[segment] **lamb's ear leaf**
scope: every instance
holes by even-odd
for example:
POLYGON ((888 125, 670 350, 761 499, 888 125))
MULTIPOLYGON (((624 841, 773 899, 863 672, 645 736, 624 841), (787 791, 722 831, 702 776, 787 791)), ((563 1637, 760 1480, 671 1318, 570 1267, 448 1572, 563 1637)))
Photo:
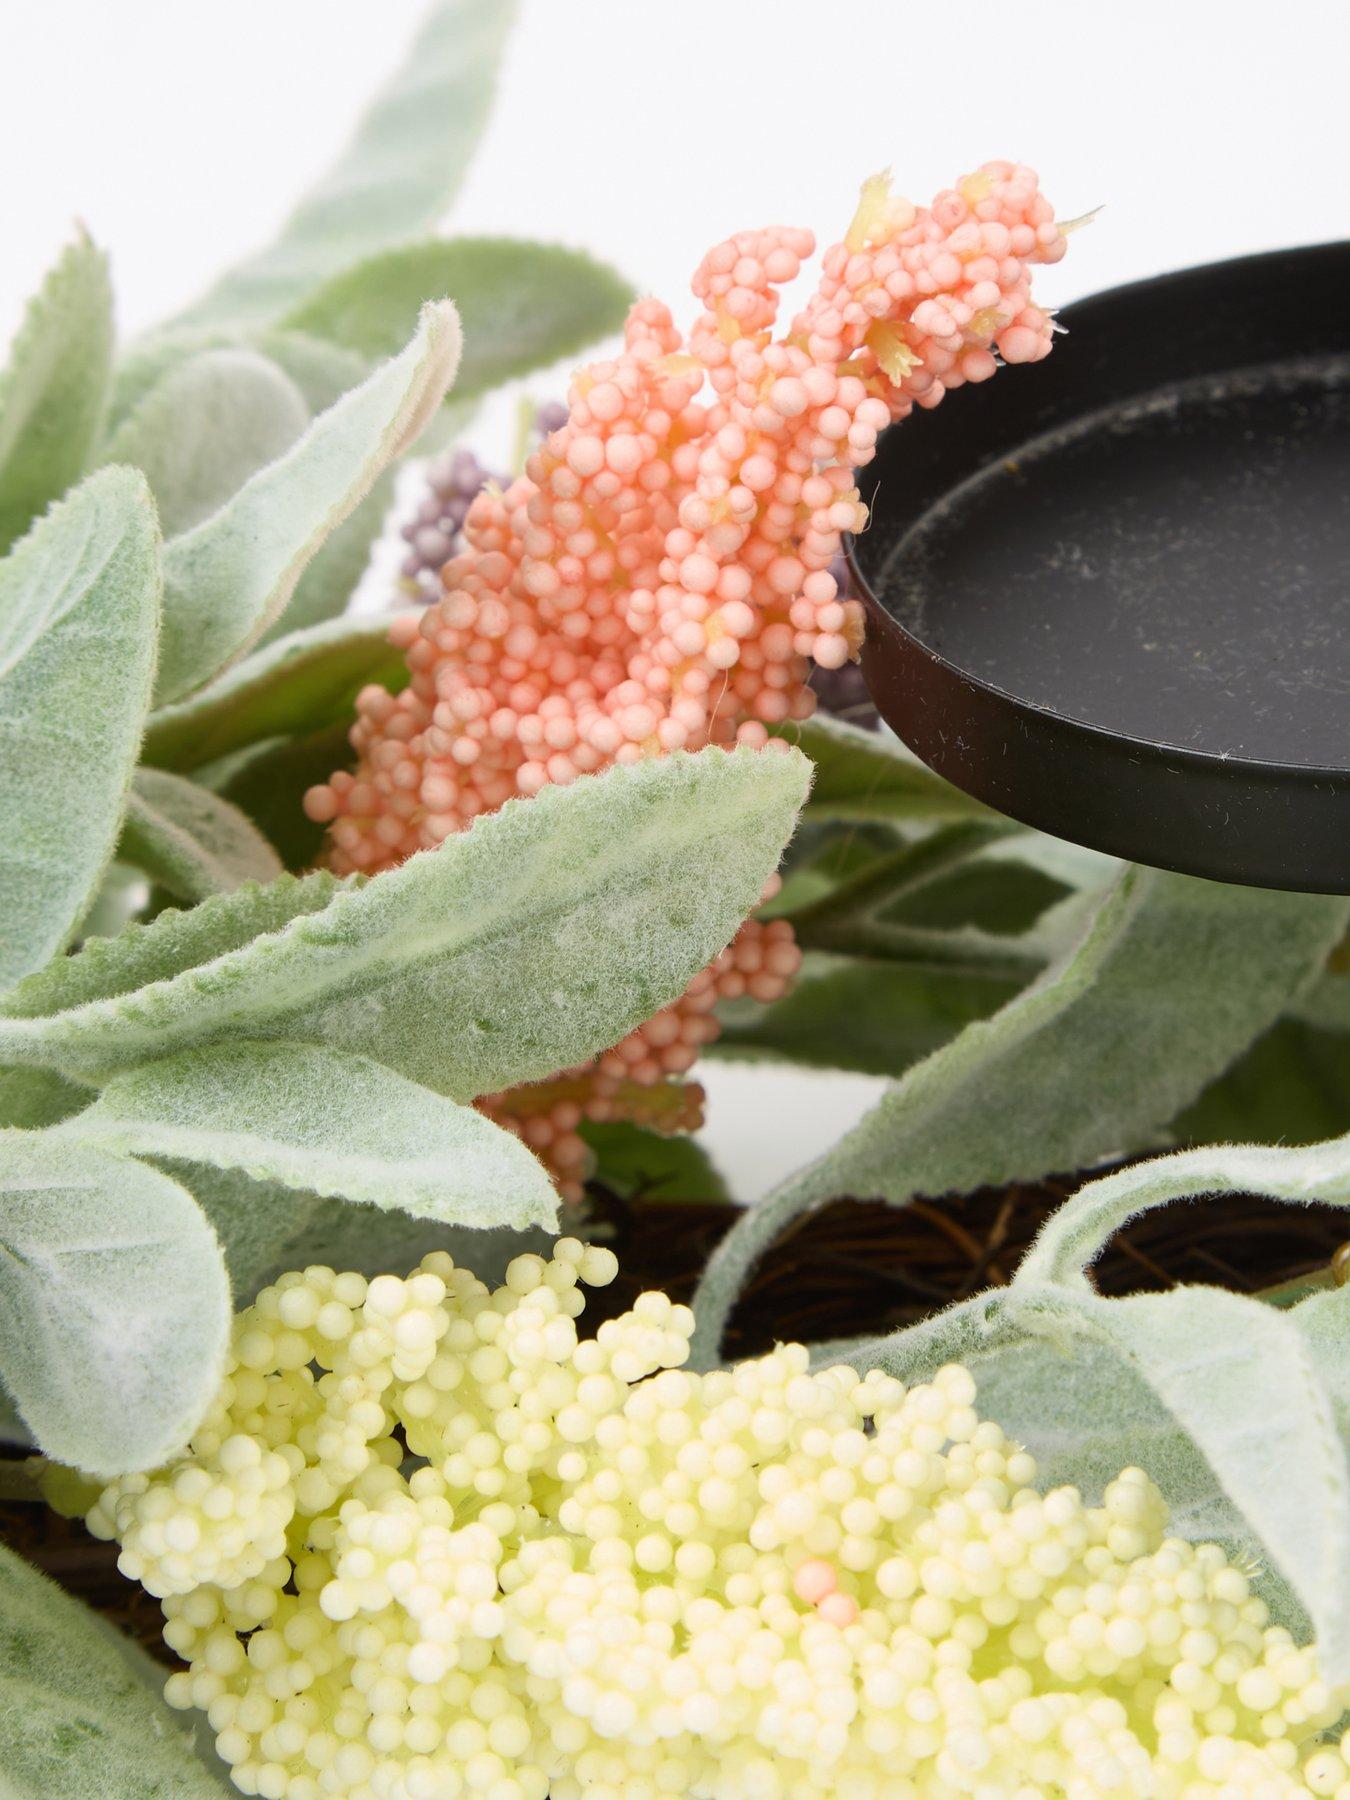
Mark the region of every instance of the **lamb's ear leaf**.
POLYGON ((51 1070, 38 1068, 0 1068, 0 1128, 39 1129, 58 1123, 87 1105, 93 1096, 91 1090, 80 1087, 51 1070))
POLYGON ((386 468, 353 512, 328 536, 304 571, 288 604, 257 641, 261 649, 297 631, 340 619, 348 610, 370 562, 375 543, 381 537, 395 497, 395 470, 386 468))
POLYGON ((1220 1542, 1233 1560, 1253 1566, 1258 1590, 1281 1624, 1306 1634, 1308 1616, 1284 1576, 1267 1555, 1254 1529, 1228 1496, 1194 1440, 1126 1356, 1104 1339, 1077 1333, 1038 1335, 1021 1327, 1003 1289, 954 1306, 933 1320, 882 1339, 822 1348, 816 1359, 821 1366, 842 1360, 863 1371, 877 1366, 910 1383, 927 1380, 945 1363, 961 1361, 976 1378, 979 1412, 1032 1452, 1037 1462, 1036 1485, 1043 1491, 1065 1485, 1077 1486, 1091 1505, 1099 1504, 1106 1486, 1126 1467, 1142 1467, 1159 1486, 1170 1508, 1169 1533, 1195 1543, 1220 1542))
POLYGON ((131 1154, 238 1170, 254 1180, 275 1181, 298 1191, 368 1203, 440 1221, 483 1228, 555 1226, 558 1196, 543 1168, 521 1141, 472 1108, 457 1104, 362 1056, 306 1043, 242 1042, 191 1049, 113 1077, 91 1107, 66 1123, 65 1138, 131 1154))
POLYGON ((109 469, 92 476, 42 518, 0 564, 0 817, 5 822, 0 850, 0 990, 41 966, 69 940, 102 878, 114 844, 148 707, 154 668, 161 579, 156 512, 143 476, 128 469, 109 469))
MULTIPOLYGON (((166 909, 150 923, 133 922, 114 937, 99 937, 85 942, 77 953, 56 959, 0 1000, 0 1011, 13 1007, 16 1016, 36 1017, 84 1009, 170 980, 186 970, 214 963, 249 946, 253 940, 279 931, 297 917, 322 910, 338 894, 358 884, 316 870, 302 877, 284 875, 263 887, 249 886, 186 910, 166 909)), ((127 1065, 164 1053, 152 1038, 142 1043, 140 1055, 127 1055, 127 1065)))
POLYGON ((444 302, 426 307, 416 334, 405 350, 320 416, 284 456, 255 473, 223 507, 190 531, 169 541, 165 550, 165 610, 157 699, 163 704, 183 697, 244 653, 284 611, 303 572, 330 534, 352 513, 386 467, 412 444, 453 381, 461 341, 454 306, 444 302))
POLYGON ((213 1774, 194 1744, 192 1732, 159 1696, 165 1674, 80 1602, 0 1544, 0 1789, 8 1800, 48 1800, 57 1795, 78 1795, 81 1800, 218 1800, 233 1791, 224 1772, 213 1774))
MULTIPOLYGON (((313 1042, 357 1051, 462 1101, 555 1073, 607 1047, 676 996, 732 936, 776 866, 810 782, 810 764, 796 753, 709 750, 646 760, 509 804, 441 844, 264 936, 245 935, 268 889, 217 897, 185 917, 132 934, 123 960, 116 940, 98 943, 7 997, 0 1025, 0 1058, 105 1077, 154 1055, 225 1037, 313 1042), (193 953, 217 944, 237 946, 208 960, 193 953), (145 988, 134 971, 154 968, 161 978, 145 988)), ((301 884, 291 884, 277 909, 284 910, 301 884)))
POLYGON ((75 483, 84 467, 105 402, 113 337, 112 298, 106 258, 83 233, 63 252, 29 305, 0 380, 0 553, 25 532, 34 518, 75 483))
POLYGON ((1183 1199, 1242 1192, 1300 1205, 1315 1201, 1350 1206, 1350 1137, 1304 1148, 1209 1147, 1137 1164, 1087 1185, 1053 1214, 1008 1289, 984 1295, 892 1338, 848 1347, 847 1358, 856 1368, 880 1367, 912 1381, 951 1359, 969 1363, 980 1385, 980 1405, 1044 1459, 1043 1482, 1074 1481, 1096 1492, 1114 1467, 1137 1463, 1155 1477, 1178 1514, 1178 1531, 1196 1540, 1214 1535, 1271 1566, 1262 1586, 1287 1621, 1307 1620, 1316 1636, 1322 1670, 1334 1682, 1350 1676, 1350 1630, 1341 1601, 1350 1575, 1350 1295, 1343 1288, 1318 1292, 1288 1308, 1204 1286, 1107 1300, 1089 1288, 1083 1270, 1115 1231, 1140 1212, 1183 1199))
POLYGON ((952 819, 991 818, 990 811, 931 771, 892 735, 864 730, 820 714, 802 723, 779 726, 777 735, 801 748, 816 764, 816 775, 806 817, 810 820, 929 822, 952 819))
POLYGON ((395 692, 408 681, 405 656, 389 643, 389 620, 349 619, 333 621, 291 633, 257 650, 195 696, 152 714, 141 753, 143 764, 186 772, 263 740, 293 737, 352 720, 355 695, 370 682, 395 692))
POLYGON ((596 1179, 622 1196, 679 1203, 689 1201, 728 1201, 731 1197, 724 1178, 698 1139, 682 1134, 668 1136, 623 1120, 583 1124, 579 1131, 596 1157, 596 1179))
POLYGON ((273 362, 252 349, 208 349, 168 369, 102 446, 100 461, 138 466, 146 475, 154 493, 163 531, 170 537, 190 530, 228 501, 254 472, 277 459, 302 435, 310 421, 310 409, 295 382, 273 362))
POLYGON ((230 1323, 230 1294, 219 1242, 189 1192, 165 1175, 132 1160, 60 1138, 60 1132, 0 1133, 0 1365, 6 1387, 44 1453, 100 1477, 154 1466, 185 1443, 219 1384, 230 1323))
POLYGON ((1343 929, 1350 901, 1224 886, 1141 868, 1129 868, 1097 907, 1086 933, 1069 955, 989 1019, 976 1022, 907 1073, 835 1147, 742 1217, 714 1252, 695 1301, 700 1316, 695 1355, 714 1361, 727 1316, 759 1256, 789 1224, 837 1196, 880 1197, 900 1206, 919 1194, 934 1196, 1079 1169, 1100 1157, 1155 1145, 1165 1124, 1280 1014, 1291 998, 1312 979, 1343 929))
MULTIPOLYGON (((1301 1304, 1285 1311, 1207 1286, 1107 1301, 1091 1290, 1085 1267, 1123 1225, 1140 1213, 1182 1199, 1225 1193, 1258 1194, 1292 1204, 1329 1203, 1350 1206, 1350 1137, 1299 1149, 1229 1146, 1199 1149, 1136 1165, 1087 1185, 1052 1215, 1016 1274, 1008 1300, 1027 1328, 1067 1340, 1086 1335, 1108 1344, 1141 1377, 1199 1450, 1234 1507, 1245 1517, 1306 1611, 1316 1633, 1322 1670, 1334 1682, 1350 1677, 1350 1623, 1342 1602, 1350 1577, 1350 1449, 1338 1428, 1336 1398, 1322 1370, 1331 1360, 1326 1324, 1336 1318, 1342 1339, 1350 1330, 1350 1297, 1339 1291, 1301 1304)), ((1344 1352, 1335 1357, 1344 1384, 1344 1352)))
POLYGON ((354 767, 356 756, 350 742, 350 714, 347 719, 296 737, 275 740, 242 757, 219 782, 212 778, 219 791, 257 823, 277 850, 287 868, 296 871, 311 868, 322 854, 326 827, 309 819, 303 809, 304 796, 313 785, 327 782, 335 770, 354 767))
POLYGON ((1051 1283, 1076 1291, 1091 1292, 1086 1270, 1117 1232, 1141 1213, 1178 1200, 1224 1193, 1255 1194, 1294 1204, 1350 1204, 1350 1136, 1298 1149, 1224 1145, 1194 1149, 1135 1165, 1088 1184, 1051 1214, 1020 1266, 1014 1283, 1024 1286, 1051 1283))
POLYGON ((722 1006, 723 1036, 705 1052, 721 1061, 773 1061, 894 1078, 941 1046, 972 1021, 989 1016, 1015 995, 1024 982, 1008 972, 915 968, 891 961, 810 953, 788 995, 767 1007, 745 1000, 722 1006))
POLYGON ((444 0, 434 7, 400 67, 369 108, 345 151, 301 202, 270 246, 222 276, 207 294, 174 322, 177 326, 276 321, 315 287, 352 263, 435 228, 456 192, 489 112, 498 60, 516 9, 510 0, 444 0))
POLYGON ((191 903, 215 893, 229 892, 249 881, 265 883, 284 873, 279 857, 256 826, 227 800, 187 778, 159 769, 137 769, 128 796, 119 853, 120 859, 143 872, 174 898, 191 903))
POLYGON ((1171 1124, 1170 1135, 1178 1145, 1244 1140, 1288 1144, 1311 1143, 1350 1131, 1350 1030, 1321 1029, 1296 1015, 1283 1017, 1171 1124))
POLYGON ((464 328, 465 349, 456 389, 456 401, 476 398, 497 385, 554 362, 621 328, 632 294, 626 283, 611 269, 586 254, 551 244, 504 238, 458 238, 400 246, 345 270, 305 299, 283 322, 284 328, 335 342, 373 359, 387 355, 402 342, 421 302, 443 293, 454 299, 464 328))

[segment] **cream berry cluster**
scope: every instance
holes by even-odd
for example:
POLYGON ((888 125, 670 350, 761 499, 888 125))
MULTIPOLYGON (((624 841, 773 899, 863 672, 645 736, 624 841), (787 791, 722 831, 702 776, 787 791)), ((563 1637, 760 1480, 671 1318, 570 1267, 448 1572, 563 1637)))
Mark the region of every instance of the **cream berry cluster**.
POLYGON ((519 1257, 495 1293, 437 1253, 406 1281, 311 1268, 284 1277, 239 1317, 221 1397, 187 1450, 166 1469, 108 1486, 88 1516, 95 1532, 122 1539, 124 1566, 164 1600, 167 1642, 188 1664, 166 1687, 174 1705, 203 1708, 239 1791, 277 1800, 901 1800, 1143 1797, 1190 1800, 1350 1794, 1350 1749, 1325 1736, 1346 1705, 1219 1550, 1166 1537, 1167 1510, 1146 1475, 1126 1469, 1091 1507, 1071 1488, 1037 1491, 1033 1459, 976 1412, 970 1373, 950 1366, 921 1386, 838 1367, 813 1370, 801 1345, 702 1377, 683 1372, 692 1316, 656 1292, 582 1340, 580 1285, 614 1277, 611 1254, 564 1238, 549 1259, 519 1257))
MULTIPOLYGON (((890 195, 886 178, 869 180, 845 240, 825 253, 821 286, 777 337, 779 294, 815 248, 811 233, 786 227, 739 234, 708 253, 692 282, 703 308, 685 342, 664 305, 644 299, 631 310, 621 354, 583 369, 571 386, 567 416, 529 459, 523 478, 477 497, 463 526, 464 551, 444 564, 440 600, 393 625, 411 680, 398 696, 372 685, 359 695, 352 739, 358 763, 307 794, 308 815, 329 825, 328 862, 340 872, 381 870, 459 830, 510 798, 617 764, 686 747, 769 742, 769 728, 811 713, 810 670, 843 666, 861 644, 862 614, 834 574, 843 533, 866 523, 855 479, 886 424, 1009 361, 1034 361, 1051 348, 1050 318, 1030 303, 1031 267, 1060 258, 1066 243, 1030 169, 995 161, 921 209, 890 195)), ((677 1081, 712 1032, 711 1004, 741 983, 768 1002, 785 992, 799 961, 785 925, 771 943, 749 926, 712 982, 635 1033, 589 1084, 574 1076, 551 1118, 538 1092, 526 1103, 537 1147, 574 1198, 586 1155, 575 1125, 614 1112, 617 1072, 631 1085, 677 1081)))

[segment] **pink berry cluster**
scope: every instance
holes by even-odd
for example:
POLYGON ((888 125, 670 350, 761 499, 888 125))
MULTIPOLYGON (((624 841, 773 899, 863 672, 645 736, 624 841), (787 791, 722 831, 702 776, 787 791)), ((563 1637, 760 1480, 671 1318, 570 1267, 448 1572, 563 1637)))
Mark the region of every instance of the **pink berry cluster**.
MULTIPOLYGON (((858 652, 863 612, 831 572, 844 535, 866 521, 855 478, 887 424, 1008 362, 1036 361, 1051 349, 1051 317, 1030 301, 1031 265, 1059 260, 1066 244, 1031 169, 994 161, 920 209, 891 195, 886 176, 869 179, 845 239, 825 253, 821 284, 784 334, 774 337, 780 294, 815 248, 810 232, 781 227, 739 234, 710 250, 692 280, 703 310, 684 341, 664 304, 644 299, 631 309, 621 353, 582 370, 571 385, 567 420, 548 435, 507 490, 480 492, 464 523, 465 550, 444 564, 441 597, 423 613, 398 619, 390 635, 406 652, 411 682, 397 697, 374 685, 360 693, 351 739, 358 763, 307 794, 308 816, 330 826, 329 864, 339 872, 383 870, 517 796, 638 758, 711 744, 773 747, 769 729, 812 712, 811 668, 838 669, 858 652)), ((617 1083, 648 1085, 680 1076, 716 1031, 712 1008, 735 992, 771 1002, 787 988, 799 959, 788 928, 751 923, 710 972, 590 1071, 590 1091, 532 1116, 531 1139, 557 1167, 580 1166, 575 1124, 614 1104, 617 1083)))

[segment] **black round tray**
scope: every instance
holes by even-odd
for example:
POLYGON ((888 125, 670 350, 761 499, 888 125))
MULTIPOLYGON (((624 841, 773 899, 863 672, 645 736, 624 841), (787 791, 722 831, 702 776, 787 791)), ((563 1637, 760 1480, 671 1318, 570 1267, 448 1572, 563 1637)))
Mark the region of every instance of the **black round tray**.
POLYGON ((1318 892, 1350 892, 1350 242, 1238 259, 1121 287, 1074 305, 1062 318, 1068 332, 1045 363, 951 397, 934 414, 887 431, 861 483, 872 521, 848 552, 869 616, 861 666, 881 714, 926 763, 970 794, 1023 823, 1130 859, 1213 879, 1318 892))

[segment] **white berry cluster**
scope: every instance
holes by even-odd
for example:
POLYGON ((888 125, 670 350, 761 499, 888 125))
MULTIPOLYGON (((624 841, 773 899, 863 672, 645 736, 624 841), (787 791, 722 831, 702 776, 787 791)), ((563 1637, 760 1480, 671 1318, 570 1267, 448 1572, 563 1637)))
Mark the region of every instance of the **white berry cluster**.
POLYGON ((1166 1538, 1166 1506, 1143 1473, 1127 1469, 1092 1508, 1070 1487, 1039 1494, 1032 1459, 976 1413, 971 1375, 951 1366, 920 1387, 839 1367, 813 1372, 801 1345, 703 1377, 683 1373, 692 1316, 657 1293, 579 1341, 580 1289, 616 1274, 611 1253, 563 1238, 550 1259, 519 1257, 496 1293, 437 1253, 406 1281, 312 1268, 285 1276, 239 1317, 220 1399, 186 1452, 165 1470, 112 1483, 88 1515, 95 1532, 121 1539, 123 1567, 164 1600, 167 1642, 190 1666, 167 1683, 173 1704, 204 1709, 239 1790, 274 1800, 907 1800, 966 1794, 977 1800, 1236 1800, 1331 1795, 1350 1800, 1350 1750, 1325 1737, 1350 1697, 1329 1687, 1219 1549, 1166 1538))

